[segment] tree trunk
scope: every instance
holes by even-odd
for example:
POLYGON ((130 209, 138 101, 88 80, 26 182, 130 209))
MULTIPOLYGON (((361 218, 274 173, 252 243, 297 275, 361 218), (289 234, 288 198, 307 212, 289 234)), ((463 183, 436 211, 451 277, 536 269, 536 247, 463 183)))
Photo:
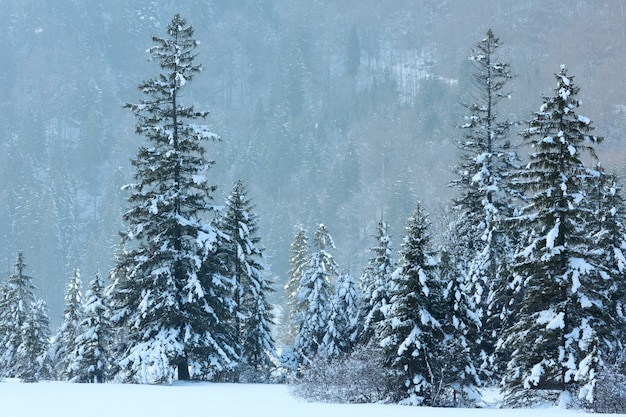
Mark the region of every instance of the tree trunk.
POLYGON ((190 380, 190 375, 188 367, 188 363, 186 358, 183 359, 182 358, 178 364, 177 363, 177 368, 178 380, 182 381, 186 381, 190 380))

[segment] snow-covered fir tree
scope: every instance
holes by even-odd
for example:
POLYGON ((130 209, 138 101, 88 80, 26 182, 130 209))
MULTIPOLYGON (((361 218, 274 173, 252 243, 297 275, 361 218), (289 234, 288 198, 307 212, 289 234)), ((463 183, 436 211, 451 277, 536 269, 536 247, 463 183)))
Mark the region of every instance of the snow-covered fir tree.
POLYGON ((321 355, 327 358, 335 358, 343 354, 351 352, 358 340, 361 330, 361 297, 356 280, 349 271, 345 270, 339 274, 335 287, 335 291, 331 300, 327 328, 318 352, 321 355))
POLYGON ((391 237, 388 231, 389 227, 382 217, 377 226, 376 241, 376 245, 370 249, 371 255, 361 277, 361 284, 363 296, 363 307, 364 311, 363 316, 364 321, 361 342, 365 344, 369 342, 373 335, 377 326, 384 318, 381 310, 388 304, 391 297, 391 277, 396 268, 396 263, 393 252, 391 237))
POLYGON ((65 304, 63 318, 62 322, 56 334, 53 346, 53 355, 55 362, 55 376, 57 380, 68 381, 73 380, 77 375, 78 370, 75 366, 75 349, 76 337, 81 331, 80 326, 83 311, 80 274, 77 268, 74 268, 72 275, 69 278, 64 298, 65 304))
POLYGON ((21 342, 16 351, 15 358, 15 377, 19 378, 24 382, 37 382, 43 377, 49 376, 50 369, 48 369, 48 354, 50 342, 50 321, 45 302, 41 299, 36 299, 26 320, 20 327, 21 338, 21 342))
POLYGON ((614 334, 615 323, 609 309, 613 298, 613 282, 604 264, 604 248, 596 246, 594 229, 596 212, 589 199, 589 179, 598 173, 584 166, 583 154, 588 153, 595 159, 594 145, 600 142, 602 138, 591 135, 592 127, 590 120, 576 112, 581 103, 577 97, 579 89, 564 68, 555 75, 557 83, 553 96, 545 96, 539 111, 534 113, 527 129, 520 132, 525 144, 531 148, 530 161, 515 177, 516 186, 529 195, 529 203, 522 211, 518 219, 524 239, 512 265, 516 289, 521 295, 519 316, 514 325, 506 330, 504 344, 512 353, 503 381, 508 405, 523 405, 532 400, 535 393, 545 390, 555 390, 584 401, 593 401, 594 389, 604 356, 618 344, 614 334))
POLYGON ((121 233, 123 250, 117 257, 113 295, 114 317, 117 325, 128 329, 120 363, 123 378, 138 382, 170 382, 176 376, 181 380, 205 376, 212 372, 219 372, 233 365, 238 355, 232 345, 234 335, 228 324, 233 307, 230 285, 216 268, 220 266, 213 255, 217 231, 206 219, 214 209, 210 202, 215 187, 209 184, 205 175, 213 162, 206 158, 205 144, 218 138, 202 123, 208 113, 182 104, 182 91, 202 68, 195 62, 197 42, 194 38, 194 28, 176 14, 167 26, 165 37, 153 37, 154 46, 147 50, 163 71, 155 77, 141 83, 138 88, 147 97, 138 104, 126 104, 137 119, 136 132, 147 140, 133 160, 135 183, 128 185, 130 209, 123 215, 128 228, 121 233))
POLYGON ((76 336, 74 349, 72 369, 75 369, 75 382, 94 383, 102 383, 110 380, 112 359, 111 351, 112 335, 113 329, 110 322, 110 312, 104 296, 104 284, 100 272, 96 273, 84 295, 83 316, 79 327, 80 331, 76 336))
POLYGON ((440 321, 444 335, 442 347, 446 360, 443 372, 443 387, 448 399, 447 405, 458 405, 469 406, 475 404, 478 394, 477 390, 481 383, 475 363, 485 362, 486 358, 475 359, 477 341, 480 340, 481 323, 474 297, 470 290, 472 286, 466 279, 459 267, 463 263, 458 260, 458 254, 453 250, 456 239, 451 231, 449 237, 452 241, 446 243, 444 248, 440 249, 440 258, 438 264, 443 303, 434 314, 440 321))
POLYGON ((297 297, 301 279, 308 266, 310 259, 308 240, 306 232, 302 227, 298 227, 290 248, 289 264, 290 268, 287 273, 287 282, 284 287, 286 298, 286 305, 288 309, 286 339, 287 343, 293 344, 301 318, 301 314, 298 310, 298 304, 297 297))
POLYGON ((275 351, 274 342, 270 327, 273 323, 272 309, 267 297, 273 290, 264 261, 263 249, 259 246, 261 239, 258 235, 258 220, 255 214, 244 183, 238 179, 227 199, 225 211, 219 222, 219 228, 223 234, 223 242, 219 250, 223 257, 229 278, 233 281, 235 308, 234 321, 239 333, 237 346, 241 363, 240 372, 246 372, 245 380, 267 380, 274 365, 275 351))
POLYGON ((626 336, 626 282, 623 278, 626 268, 626 226, 624 222, 626 215, 626 202, 621 194, 622 188, 618 176, 614 174, 607 174, 600 165, 596 170, 597 174, 590 177, 591 186, 596 198, 591 200, 595 210, 593 218, 596 222, 594 229, 598 231, 594 237, 595 247, 602 249, 600 261, 612 281, 610 313, 617 321, 615 330, 618 340, 621 344, 612 355, 604 359, 610 363, 615 363, 621 360, 626 361, 626 357, 622 359, 626 336))
POLYGON ((0 301, 0 376, 18 378, 31 382, 37 381, 41 377, 47 359, 50 335, 49 320, 44 302, 36 296, 32 277, 25 274, 26 265, 24 259, 24 254, 20 251, 17 255, 17 260, 15 266, 16 272, 7 278, 2 287, 2 297, 0 301))
POLYGON ((313 241, 313 250, 306 270, 302 274, 297 295, 297 315, 298 330, 295 338, 294 349, 299 358, 300 363, 306 366, 318 353, 328 326, 330 303, 333 292, 332 284, 337 276, 338 267, 332 255, 329 251, 335 248, 332 238, 324 225, 320 224, 314 234, 313 241))
POLYGON ((386 358, 386 364, 395 370, 401 378, 402 386, 398 388, 402 403, 414 405, 436 404, 438 400, 438 392, 444 376, 445 363, 442 354, 443 333, 441 324, 437 318, 432 315, 433 310, 440 311, 441 299, 441 291, 436 275, 437 264, 430 247, 429 222, 419 202, 407 222, 405 237, 400 251, 399 266, 393 276, 392 298, 384 310, 385 319, 379 325, 380 332, 376 335, 386 358))
POLYGON ((511 123, 500 119, 498 112, 498 103, 509 95, 505 89, 508 82, 512 77, 508 63, 499 61, 498 50, 501 43, 490 29, 486 37, 474 46, 470 59, 473 64, 470 93, 471 99, 463 105, 468 111, 463 125, 464 137, 458 144, 462 152, 457 169, 459 177, 450 184, 457 189, 457 196, 454 201, 454 208, 458 216, 455 223, 457 239, 455 243, 463 253, 459 260, 463 262, 463 272, 471 285, 480 316, 483 321, 483 339, 480 346, 475 347, 476 353, 484 359, 480 364, 481 369, 488 374, 496 370, 499 361, 494 361, 493 353, 503 315, 508 310, 502 306, 508 301, 502 291, 510 280, 508 264, 513 252, 513 236, 506 232, 512 229, 503 224, 503 220, 510 217, 513 209, 511 188, 507 185, 509 172, 516 167, 517 156, 511 149, 508 137, 511 123))

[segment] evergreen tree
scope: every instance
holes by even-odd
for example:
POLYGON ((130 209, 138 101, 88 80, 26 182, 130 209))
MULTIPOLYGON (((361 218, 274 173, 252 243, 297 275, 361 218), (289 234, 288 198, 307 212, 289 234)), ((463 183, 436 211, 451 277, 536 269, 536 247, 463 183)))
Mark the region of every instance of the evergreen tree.
POLYGON ((192 376, 199 377, 232 366, 236 356, 228 323, 232 307, 228 286, 219 274, 218 265, 212 257, 218 231, 205 221, 214 208, 209 204, 215 187, 208 184, 205 173, 213 163, 205 158, 204 142, 217 138, 199 123, 208 113, 181 104, 182 90, 202 68, 195 63, 197 42, 193 37, 194 29, 180 15, 175 15, 166 30, 166 37, 152 37, 156 45, 147 50, 164 71, 156 77, 140 84, 139 88, 147 97, 138 104, 126 104, 137 118, 136 132, 147 140, 148 144, 141 146, 133 162, 136 182, 126 187, 132 192, 129 198, 131 209, 123 216, 128 225, 127 230, 121 233, 124 250, 117 258, 115 287, 113 294, 117 324, 129 329, 120 364, 124 377, 137 382, 158 382, 173 380, 175 368, 178 379, 185 380, 192 376))
MULTIPOLYGON (((458 241, 452 232, 450 236, 451 241, 446 243, 446 247, 440 251, 439 270, 439 278, 442 291, 443 307, 434 314, 441 321, 444 338, 442 346, 445 363, 443 370, 443 386, 449 394, 449 405, 473 405, 477 397, 477 389, 481 384, 475 364, 476 341, 480 340, 481 324, 473 295, 470 290, 472 286, 466 280, 459 267, 463 263, 458 260, 458 254, 453 250, 455 247, 453 242, 458 241)), ((480 362, 484 362, 486 358, 480 358, 480 362)))
POLYGON ((459 192, 454 202, 455 210, 458 214, 456 236, 459 240, 454 243, 462 249, 463 272, 471 286, 480 317, 483 321, 483 341, 474 349, 485 359, 490 358, 489 362, 482 361, 480 368, 489 375, 498 364, 492 356, 505 310, 506 296, 502 292, 510 280, 507 266, 513 253, 513 237, 506 231, 511 229, 502 222, 513 214, 512 192, 508 184, 508 173, 516 167, 517 155, 511 150, 508 139, 511 123, 499 120, 498 103, 509 94, 503 89, 512 77, 508 64, 498 60, 499 40, 490 29, 486 37, 475 45, 469 60, 474 64, 472 74, 471 100, 463 105, 469 112, 462 127, 465 133, 462 141, 458 144, 463 153, 457 169, 460 177, 451 183, 459 192))
POLYGON ((28 382, 37 381, 41 375, 46 360, 47 350, 49 343, 49 320, 44 303, 35 294, 36 289, 32 281, 32 277, 25 274, 24 254, 20 251, 17 256, 16 273, 8 277, 3 285, 0 303, 0 360, 0 374, 5 377, 20 378, 28 382))
POLYGON ((84 297, 83 316, 80 326, 81 331, 76 337, 73 357, 74 361, 72 368, 76 370, 76 382, 102 383, 108 381, 110 377, 112 359, 110 350, 111 344, 112 327, 109 319, 110 313, 104 297, 104 287, 101 275, 97 271, 84 297))
POLYGON ((287 282, 284 287, 286 295, 286 305, 288 309, 287 326, 288 326, 287 335, 289 343, 293 343, 302 317, 302 312, 298 311, 298 304, 297 297, 302 276, 307 269, 310 258, 308 243, 306 232, 302 227, 299 227, 290 248, 289 264, 290 268, 287 274, 287 282))
MULTIPOLYGON (((598 175, 591 176, 591 187, 595 189, 596 198, 594 202, 595 212, 593 218, 596 222, 594 229, 598 231, 594 237, 595 247, 602 248, 600 261, 611 279, 611 290, 612 294, 610 308, 610 313, 617 321, 615 332, 617 340, 621 342, 619 350, 623 352, 626 334, 626 282, 623 278, 626 271, 626 227, 624 220, 626 213, 626 204, 621 194, 622 187, 616 175, 607 174, 598 166, 598 175)), ((606 360, 612 363, 618 362, 620 352, 613 352, 606 360)))
POLYGON ((231 193, 227 199, 225 212, 220 221, 220 228, 226 241, 219 249, 225 253, 226 267, 234 287, 234 299, 236 304, 235 319, 235 327, 239 333, 239 341, 238 346, 243 368, 254 375, 248 377, 266 380, 273 366, 273 360, 276 356, 273 339, 270 328, 273 323, 272 311, 267 297, 272 290, 266 267, 258 233, 257 217, 253 212, 253 206, 247 196, 247 190, 240 179, 235 184, 231 193))
POLYGON ((436 276, 436 262, 430 248, 430 236, 428 232, 428 220, 420 204, 418 204, 407 222, 406 233, 400 253, 399 267, 393 276, 394 282, 392 297, 385 313, 385 319, 380 325, 379 343, 383 350, 387 365, 396 371, 401 376, 403 385, 400 389, 403 403, 414 405, 435 404, 437 400, 437 393, 443 377, 442 371, 445 367, 440 354, 443 340, 442 326, 439 320, 431 314, 433 310, 438 310, 441 303, 439 283, 436 276))
POLYGON ((308 268, 302 275, 297 296, 297 309, 299 316, 297 320, 299 325, 294 344, 294 350, 300 359, 300 363, 307 365, 318 353, 328 326, 329 310, 332 293, 332 283, 337 275, 337 264, 329 251, 335 248, 332 238, 324 225, 320 224, 313 237, 313 253, 308 264, 308 268))
POLYGON ((79 270, 75 268, 69 279, 65 295, 65 304, 63 320, 57 332, 54 342, 53 348, 54 350, 53 355, 55 359, 55 375, 58 380, 73 380, 77 375, 78 370, 75 366, 75 357, 74 359, 76 338, 81 331, 80 324, 82 320, 82 306, 81 283, 79 270))
POLYGON ((384 318, 382 311, 388 304, 391 297, 391 277, 396 268, 396 263, 393 257, 393 252, 391 238, 388 233, 388 225, 381 216, 377 229, 376 240, 377 244, 370 249, 372 255, 365 268, 361 280, 362 290, 364 299, 363 303, 364 307, 364 315, 363 334, 360 340, 365 344, 369 342, 372 337, 377 326, 384 318))
POLYGON ((617 341, 612 333, 615 323, 606 306, 612 305, 612 282, 603 263, 603 248, 595 247, 594 236, 595 213, 589 194, 589 178, 598 173, 585 167, 581 158, 585 151, 595 158, 594 146, 602 139, 589 133, 593 130, 590 119, 575 113, 581 102, 577 98, 578 88, 562 66, 556 77, 557 85, 553 96, 544 98, 539 111, 534 113, 528 127, 520 133, 526 145, 532 147, 529 164, 516 175, 516 183, 520 190, 529 195, 529 204, 519 216, 520 227, 524 232, 524 241, 516 254, 513 266, 514 284, 521 297, 519 316, 515 324, 506 331, 504 345, 512 351, 504 381, 507 403, 515 405, 524 404, 539 390, 555 390, 576 395, 582 400, 593 401, 593 391, 604 354, 615 346, 617 341))
POLYGON ((337 278, 337 282, 335 286, 335 291, 330 304, 330 309, 328 323, 326 331, 319 349, 319 354, 328 358, 335 358, 342 354, 351 352, 357 342, 358 337, 361 332, 360 318, 362 310, 360 304, 360 296, 356 281, 348 271, 342 271, 337 278))
POLYGON ((44 301, 40 299, 36 299, 30 310, 29 314, 19 330, 21 334, 21 342, 16 351, 15 358, 15 377, 19 378, 24 382, 37 382, 50 371, 47 368, 50 333, 50 321, 44 301))

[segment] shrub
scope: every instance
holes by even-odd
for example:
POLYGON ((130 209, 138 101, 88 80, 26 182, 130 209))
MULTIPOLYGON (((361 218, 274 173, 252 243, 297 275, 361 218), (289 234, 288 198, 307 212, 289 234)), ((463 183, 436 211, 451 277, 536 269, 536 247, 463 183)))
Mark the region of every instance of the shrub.
POLYGON ((301 370, 300 376, 292 382, 292 392, 297 396, 312 401, 346 403, 368 403, 387 402, 394 399, 392 387, 398 385, 392 383, 394 377, 390 370, 384 367, 382 353, 373 346, 362 346, 357 348, 350 354, 331 359, 318 356, 305 368, 301 370))
POLYGON ((616 367, 607 371, 603 374, 599 376, 595 389, 594 401, 592 405, 592 411, 599 413, 612 413, 621 414, 626 413, 626 375, 618 371, 616 367))

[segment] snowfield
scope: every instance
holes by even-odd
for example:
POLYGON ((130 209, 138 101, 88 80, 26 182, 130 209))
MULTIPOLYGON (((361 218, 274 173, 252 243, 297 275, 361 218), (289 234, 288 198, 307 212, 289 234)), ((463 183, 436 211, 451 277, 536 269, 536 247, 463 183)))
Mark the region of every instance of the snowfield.
POLYGON ((547 408, 506 410, 496 409, 450 409, 371 404, 360 405, 308 403, 293 397, 289 393, 289 387, 284 385, 230 384, 204 383, 175 383, 171 385, 79 384, 57 382, 42 382, 29 384, 9 380, 0 382, 0 417, 135 417, 139 416, 164 417, 191 415, 195 416, 266 417, 390 417, 450 417, 454 416, 473 417, 519 417, 531 415, 535 417, 563 417, 583 414, 582 412, 551 407, 547 408))

